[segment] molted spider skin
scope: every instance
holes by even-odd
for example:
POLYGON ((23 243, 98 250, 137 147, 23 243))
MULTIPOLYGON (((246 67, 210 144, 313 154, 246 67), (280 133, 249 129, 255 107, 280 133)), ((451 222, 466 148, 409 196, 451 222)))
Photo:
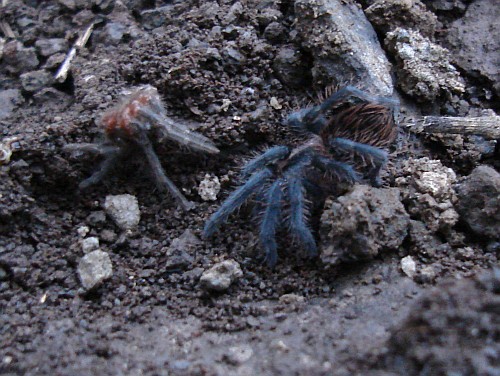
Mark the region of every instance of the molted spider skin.
POLYGON ((175 122, 167 116, 156 88, 147 85, 139 88, 126 97, 119 105, 104 114, 101 121, 107 139, 101 144, 75 144, 67 145, 65 149, 72 151, 76 150, 93 151, 103 155, 104 159, 99 169, 90 177, 80 183, 79 188, 84 189, 99 182, 110 172, 113 167, 123 156, 129 152, 132 146, 138 147, 145 156, 157 187, 161 191, 170 193, 185 211, 190 209, 195 205, 188 201, 176 186, 165 174, 149 138, 152 128, 160 132, 161 136, 167 138, 191 149, 212 154, 220 152, 211 141, 202 135, 190 130, 187 126, 175 122))
POLYGON ((307 200, 321 200, 334 191, 334 187, 339 183, 344 182, 351 184, 362 181, 364 175, 375 186, 380 185, 379 172, 387 160, 387 152, 379 148, 388 146, 394 141, 397 131, 395 116, 398 110, 398 102, 391 99, 375 97, 352 87, 346 87, 326 99, 322 104, 292 113, 286 120, 286 124, 296 130, 310 135, 306 142, 293 149, 286 146, 274 146, 260 156, 247 163, 242 170, 242 178, 247 181, 232 193, 207 222, 204 229, 204 236, 209 237, 215 233, 222 224, 226 222, 230 214, 252 197, 256 198, 258 204, 263 206, 260 222, 260 243, 265 255, 264 259, 270 267, 274 267, 277 261, 277 251, 276 232, 283 224, 287 224, 290 233, 303 247, 311 257, 317 256, 318 252, 314 237, 309 227, 307 218, 309 210, 307 200), (352 155, 357 155, 363 163, 353 163, 352 155), (363 174, 356 170, 363 170, 369 165, 368 171, 363 174))

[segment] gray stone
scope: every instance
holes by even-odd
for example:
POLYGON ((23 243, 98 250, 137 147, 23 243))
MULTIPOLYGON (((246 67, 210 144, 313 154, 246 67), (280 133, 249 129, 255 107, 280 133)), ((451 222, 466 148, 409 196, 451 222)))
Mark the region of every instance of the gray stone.
POLYGON ((296 88, 303 86, 311 79, 311 74, 305 74, 308 72, 309 68, 301 51, 292 45, 285 45, 279 49, 273 62, 273 69, 281 82, 291 87, 296 88))
POLYGON ((402 270, 408 277, 413 278, 416 274, 416 263, 412 257, 411 256, 407 256, 401 259, 401 268, 402 270))
POLYGON ((401 201, 399 189, 393 188, 376 188, 364 185, 356 185, 351 192, 325 204, 326 209, 323 213, 321 220, 320 234, 321 242, 321 258, 324 263, 334 265, 344 261, 366 260, 377 256, 381 250, 397 250, 407 235, 410 218, 401 201))
POLYGON ((220 191, 221 187, 220 181, 219 181, 218 177, 214 175, 206 174, 204 178, 200 183, 198 189, 198 193, 202 199, 202 200, 207 201, 213 201, 217 200, 217 196, 220 191))
POLYGON ((127 26, 123 24, 114 22, 110 22, 105 25, 104 31, 106 36, 106 40, 110 43, 115 45, 119 44, 125 34, 126 34, 127 30, 127 26))
POLYGON ((68 42, 62 38, 52 38, 48 39, 40 39, 35 42, 35 45, 40 55, 47 57, 59 52, 64 52, 68 50, 69 46, 68 42))
POLYGON ((365 11, 366 16, 379 32, 386 33, 394 30, 398 27, 402 27, 418 31, 423 35, 427 37, 433 37, 438 21, 436 15, 427 10, 426 6, 419 0, 375 0, 365 11))
POLYGON ((425 38, 416 31, 397 28, 395 31, 388 33, 385 40, 385 44, 396 60, 396 66, 398 78, 398 86, 407 94, 422 102, 426 101, 429 102, 441 97, 449 100, 455 94, 459 95, 463 93, 465 89, 465 85, 464 81, 457 70, 451 63, 451 57, 449 51, 425 38))
POLYGON ((452 169, 445 166, 438 160, 432 160, 426 157, 415 159, 411 158, 403 163, 399 173, 403 176, 398 176, 395 180, 397 186, 401 189, 405 203, 412 218, 422 220, 431 232, 438 232, 447 233, 457 222, 459 217, 453 206, 456 201, 456 193, 452 185, 456 182, 456 174, 452 169))
POLYGON ((104 208, 109 217, 111 217, 118 227, 123 230, 129 230, 135 228, 138 224, 140 220, 140 212, 138 202, 136 197, 128 194, 124 194, 122 195, 111 195, 106 197, 104 205, 104 208))
POLYGON ((471 174, 460 183, 456 187, 458 198, 457 209, 463 221, 465 221, 475 234, 498 240, 500 239, 500 174, 493 168, 486 166, 479 166, 473 170, 471 174))
POLYGON ((97 288, 102 282, 111 277, 113 272, 112 265, 109 255, 105 252, 98 250, 96 250, 84 256, 80 261, 78 265, 78 274, 83 287, 87 291, 97 288))
POLYGON ((448 33, 446 37, 447 45, 453 54, 456 64, 473 76, 481 75, 487 78, 492 84, 497 95, 500 95, 500 8, 498 0, 476 0, 468 6, 467 11, 463 17, 459 18, 450 25, 448 33))
POLYGON ((158 7, 153 9, 149 9, 141 12, 141 22, 145 29, 150 30, 163 26, 165 24, 167 15, 171 10, 171 4, 166 6, 158 7))
POLYGON ((297 19, 296 28, 302 47, 311 53, 313 60, 312 76, 316 84, 325 86, 335 84, 349 84, 366 88, 371 93, 387 96, 393 94, 393 85, 390 73, 390 65, 380 45, 376 34, 363 12, 356 4, 339 0, 295 0, 295 14, 300 15, 297 19))
POLYGON ((189 229, 186 229, 183 234, 179 237, 173 240, 171 244, 166 253, 167 257, 167 261, 164 269, 171 270, 184 270, 193 263, 194 257, 190 254, 195 251, 196 247, 200 245, 201 243, 200 239, 189 229))
POLYGON ((45 70, 36 70, 38 71, 33 71, 21 74, 20 78, 23 89, 28 92, 35 92, 39 91, 43 88, 50 86, 53 80, 51 73, 45 70))
POLYGON ((243 273, 241 269, 239 264, 233 260, 226 260, 216 264, 211 268, 203 273, 200 279, 200 283, 201 287, 207 290, 222 291, 227 290, 232 283, 236 280, 242 277, 243 273))
POLYGON ((9 89, 5 90, 0 90, 0 120, 4 119, 8 117, 12 114, 16 107, 23 103, 24 99, 21 94, 20 90, 14 89, 9 89))
POLYGON ((98 249, 99 247, 99 239, 96 237, 87 237, 89 238, 81 239, 80 243, 83 253, 87 254, 98 249))
POLYGON ((39 63, 35 49, 34 47, 25 48, 21 42, 15 41, 11 41, 6 43, 3 50, 3 57, 2 62, 8 72, 13 74, 17 74, 25 72, 30 71, 38 67, 39 63))

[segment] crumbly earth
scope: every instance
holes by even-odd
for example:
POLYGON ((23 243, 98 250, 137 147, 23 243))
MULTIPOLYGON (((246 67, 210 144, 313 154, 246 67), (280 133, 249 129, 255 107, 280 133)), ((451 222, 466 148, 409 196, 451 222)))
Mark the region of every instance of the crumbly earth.
MULTIPOLYGON (((388 225, 409 230, 401 243, 401 231, 396 231, 398 250, 382 248, 369 260, 325 266, 319 259, 306 260, 285 231, 279 237, 279 263, 273 271, 260 264, 258 241, 250 208, 243 207, 212 239, 201 239, 203 224, 237 183, 238 167, 248 158, 275 144, 296 144, 301 138, 283 127, 282 120, 294 107, 306 105, 323 87, 316 87, 311 70, 315 58, 296 35, 294 1, 239 1, 51 0, 42 2, 11 0, 2 2, 0 50, 0 374, 11 375, 255 375, 301 375, 402 374, 401 365, 408 365, 404 374, 440 373, 469 374, 469 370, 498 375, 499 337, 485 333, 498 321, 498 275, 469 279, 498 264, 500 246, 494 237, 475 235, 461 217, 446 221, 443 214, 455 204, 453 199, 445 205, 430 191, 427 202, 420 196, 422 185, 435 177, 407 164, 409 160, 441 161, 439 167, 453 170, 458 182, 480 164, 498 167, 498 147, 474 148, 474 159, 449 152, 450 143, 401 131, 382 176, 385 189, 400 190, 400 194, 381 196, 399 198, 407 213, 404 226, 388 225), (134 154, 123 161, 103 183, 79 193, 77 184, 94 172, 100 160, 91 154, 70 155, 62 150, 67 143, 96 142, 103 136, 98 123, 104 111, 117 103, 122 90, 147 83, 158 88, 170 116, 188 124, 215 142, 221 153, 214 157, 191 152, 164 141, 154 145, 168 176, 197 207, 186 213, 155 189, 144 162, 134 154), (109 254, 113 273, 94 290, 83 289, 77 267, 85 254, 82 243, 109 254), (122 231, 106 213, 104 205, 107 195, 132 194, 139 204, 140 222, 136 227, 122 231), (234 260, 242 271, 225 291, 217 292, 200 287, 200 275, 223 260, 234 260), (78 50, 67 79, 58 83, 53 77, 71 45, 92 20, 96 24, 86 47, 78 50), (216 201, 202 199, 198 192, 207 175, 221 182, 216 201), (413 279, 401 272, 401 259, 409 255, 417 264, 413 279), (470 322, 481 324, 477 334, 455 329, 470 322), (465 365, 462 350, 481 352, 465 365), (487 370, 469 364, 488 358, 487 370), (430 325, 419 328, 422 316, 430 325), (449 339, 460 346, 445 346, 449 339), (446 304, 458 300, 472 304, 446 304)), ((499 109, 491 81, 460 71, 466 84, 463 96, 443 96, 423 109, 411 96, 402 98, 403 114, 476 114, 487 108, 499 109)), ((435 13, 442 24, 451 25, 464 14, 470 1, 456 0, 450 9, 440 7, 441 1, 423 1, 412 23, 431 32, 424 15, 435 13)), ((371 242, 388 222, 385 217, 376 231, 363 232, 371 242)), ((320 212, 310 220, 318 237, 320 212)), ((467 145, 481 145, 485 141, 466 136, 467 145)), ((366 203, 362 218, 376 217, 366 203)), ((372 1, 358 1, 360 7, 369 7, 372 1)), ((317 243, 334 244, 332 240, 322 239, 317 243)))

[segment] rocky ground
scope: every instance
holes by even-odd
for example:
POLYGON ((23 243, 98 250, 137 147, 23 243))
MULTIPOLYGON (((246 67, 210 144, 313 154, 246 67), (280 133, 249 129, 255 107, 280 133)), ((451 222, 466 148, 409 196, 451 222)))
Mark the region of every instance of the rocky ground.
POLYGON ((67 0, 33 1, 7 0, 0 7, 0 339, 0 373, 7 375, 223 375, 332 375, 496 375, 500 373, 500 272, 497 267, 500 248, 500 200, 499 149, 496 140, 478 135, 419 134, 413 126, 421 116, 494 117, 499 108, 499 10, 495 0, 295 0, 243 1, 67 0), (314 102, 327 87, 349 84, 379 95, 396 97, 401 101, 400 130, 382 177, 382 188, 357 185, 327 201, 310 219, 322 252, 317 259, 306 259, 285 232, 279 234, 279 262, 273 270, 262 265, 251 206, 243 207, 211 240, 200 237, 204 223, 238 183, 239 167, 249 158, 274 145, 296 145, 302 138, 282 125, 287 113, 314 102), (143 160, 135 154, 122 161, 103 182, 83 191, 77 185, 95 171, 100 159, 90 153, 68 152, 66 145, 102 140, 101 115, 120 101, 123 91, 146 83, 158 89, 169 115, 214 141, 221 152, 215 156, 192 152, 171 142, 155 142, 156 151, 169 177, 197 207, 186 213, 170 198, 156 189, 143 160), (56 75, 71 46, 93 24, 89 40, 76 53, 66 77, 56 75))

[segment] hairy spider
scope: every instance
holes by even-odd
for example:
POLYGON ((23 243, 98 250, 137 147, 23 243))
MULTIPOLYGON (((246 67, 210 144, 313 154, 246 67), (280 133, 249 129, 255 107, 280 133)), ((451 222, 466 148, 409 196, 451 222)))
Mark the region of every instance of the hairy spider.
POLYGON ((397 129, 396 119, 399 104, 396 100, 373 96, 353 87, 348 86, 327 98, 322 104, 295 112, 288 116, 286 124, 296 130, 310 134, 306 142, 293 149, 287 146, 275 146, 245 165, 242 171, 242 178, 247 181, 232 193, 208 221, 204 228, 204 237, 210 237, 228 219, 229 215, 250 198, 254 197, 262 212, 260 220, 260 243, 265 253, 265 260, 271 268, 277 263, 276 232, 283 223, 288 224, 290 233, 299 241, 311 257, 316 256, 318 252, 315 239, 309 227, 307 219, 308 209, 306 199, 313 201, 322 200, 334 191, 338 183, 345 182, 351 184, 362 181, 365 176, 373 186, 380 186, 379 172, 387 161, 388 155, 382 148, 391 144, 395 140, 397 129))
POLYGON ((101 181, 110 171, 119 159, 129 153, 131 149, 138 148, 145 156, 152 173, 155 183, 159 190, 169 192, 174 197, 184 210, 190 210, 194 204, 187 200, 177 187, 165 174, 150 140, 150 135, 152 130, 159 132, 161 138, 169 139, 194 150, 210 153, 218 153, 219 151, 209 139, 191 130, 185 125, 175 122, 167 116, 156 88, 147 85, 138 88, 129 95, 117 106, 104 114, 101 121, 105 134, 105 142, 98 144, 69 144, 64 148, 69 151, 81 150, 101 154, 104 159, 99 169, 91 176, 80 183, 79 188, 84 189, 101 181))

